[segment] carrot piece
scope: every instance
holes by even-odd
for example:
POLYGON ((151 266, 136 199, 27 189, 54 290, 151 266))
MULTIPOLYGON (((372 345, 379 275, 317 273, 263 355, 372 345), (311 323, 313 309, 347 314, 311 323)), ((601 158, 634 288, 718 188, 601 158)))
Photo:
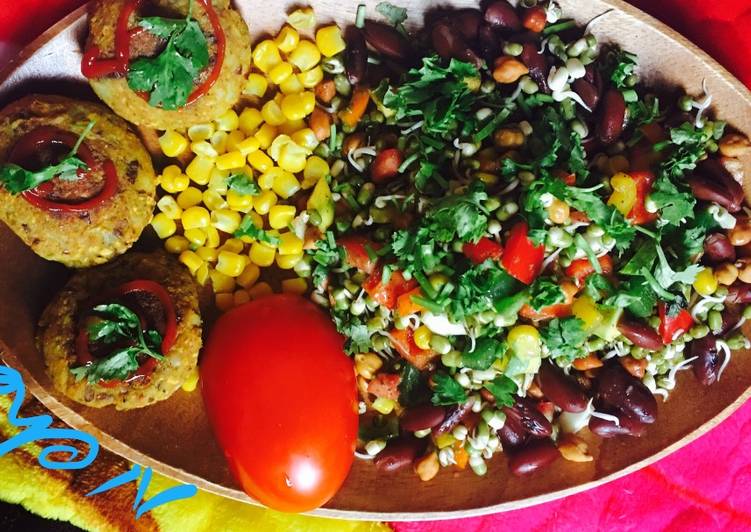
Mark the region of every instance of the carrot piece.
POLYGON ((572 365, 576 369, 580 371, 586 371, 586 370, 598 368, 603 366, 603 362, 594 353, 590 353, 587 357, 581 358, 574 360, 572 365))
POLYGON ((535 33, 539 33, 542 32, 546 25, 547 21, 547 15, 545 9, 540 6, 536 6, 528 9, 523 16, 523 26, 527 29, 535 33))
POLYGON ((335 85, 333 80, 329 79, 321 81, 316 87, 314 91, 316 96, 319 101, 326 104, 330 103, 336 94, 336 90, 335 85))
POLYGON ((397 311, 400 316, 404 317, 421 312, 425 308, 411 300, 413 296, 422 296, 422 292, 419 287, 399 296, 397 303, 397 311))
POLYGON ((370 92, 368 88, 362 87, 355 88, 349 107, 340 113, 340 118, 344 124, 351 127, 355 127, 364 114, 368 106, 370 99, 370 92))
POLYGON ((464 470, 468 463, 469 456, 467 452, 462 445, 455 447, 454 451, 454 455, 455 465, 460 469, 464 470))
POLYGON ((313 131, 319 141, 323 141, 330 137, 331 131, 331 119, 330 115, 321 109, 316 107, 311 114, 309 122, 310 127, 313 131))

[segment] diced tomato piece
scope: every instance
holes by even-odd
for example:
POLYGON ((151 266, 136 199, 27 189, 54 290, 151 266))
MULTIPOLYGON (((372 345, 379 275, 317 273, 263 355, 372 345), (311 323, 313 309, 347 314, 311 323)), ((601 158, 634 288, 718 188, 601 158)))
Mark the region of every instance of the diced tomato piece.
POLYGON ((376 157, 371 166, 371 177, 374 183, 382 183, 387 182, 399 175, 399 169, 403 162, 404 158, 402 152, 398 149, 392 148, 381 151, 376 157))
POLYGON ((367 387, 368 393, 372 394, 376 397, 390 399, 395 401, 399 399, 399 392, 398 387, 402 378, 397 374, 380 373, 374 377, 374 379, 369 382, 367 387))
POLYGON ((560 285, 565 297, 565 302, 548 306, 536 311, 529 305, 525 304, 522 308, 519 313, 521 317, 534 321, 539 321, 547 319, 569 317, 572 313, 572 306, 574 298, 578 290, 577 286, 568 281, 563 281, 560 285))
POLYGON ((481 264, 489 259, 496 261, 500 260, 503 254, 503 247, 495 241, 487 237, 483 237, 476 243, 466 243, 463 248, 463 252, 466 257, 475 264, 481 264))
POLYGON ((691 328, 694 322, 692 317, 688 310, 683 309, 673 316, 669 316, 667 312, 667 306, 665 302, 660 302, 658 308, 660 323, 658 331, 662 338, 663 343, 667 345, 671 343, 691 328))
POLYGON ((576 174, 568 172, 561 170, 557 170, 554 172, 554 176, 563 181, 566 185, 570 186, 574 186, 576 183, 576 174))
POLYGON ((403 317, 418 313, 424 310, 424 307, 413 301, 412 297, 415 296, 419 297, 422 296, 422 291, 419 287, 399 296, 397 302, 397 313, 403 317))
POLYGON ((350 235, 340 239, 336 242, 344 249, 346 256, 346 261, 349 265, 354 267, 361 271, 369 274, 373 273, 377 262, 377 258, 371 258, 368 252, 368 247, 373 252, 378 251, 382 246, 364 237, 356 235, 350 235))
POLYGON ((390 334, 393 346, 398 351, 401 356, 416 368, 423 371, 428 365, 432 359, 438 354, 431 350, 425 350, 421 349, 415 344, 413 336, 414 332, 410 329, 399 330, 394 328, 390 334))
POLYGON ((378 264, 363 284, 363 289, 381 305, 391 310, 396 308, 398 297, 417 287, 417 283, 414 279, 407 281, 399 270, 392 271, 387 283, 383 283, 383 267, 378 264))
POLYGON ((650 223, 656 220, 658 216, 656 213, 651 213, 646 210, 645 203, 647 197, 651 191, 654 180, 654 174, 648 171, 638 171, 630 173, 631 178, 635 181, 637 194, 636 201, 632 209, 626 217, 635 224, 640 225, 650 223))
POLYGON ((644 136, 651 144, 655 144, 662 141, 667 139, 667 135, 665 130, 658 122, 653 122, 653 123, 645 125, 641 127, 641 131, 644 136))
MULTIPOLYGON (((566 268, 565 273, 568 277, 574 279, 578 286, 581 286, 586 278, 593 273, 595 273, 595 270, 588 258, 573 260, 570 265, 566 268)), ((613 272, 613 259, 608 255, 602 255, 598 260, 603 274, 607 275, 613 272)))
POLYGON ((510 235, 506 243, 505 250, 502 259, 502 265, 511 276, 528 285, 531 284, 540 273, 544 259, 544 246, 542 244, 535 246, 528 236, 528 227, 526 222, 518 222, 511 230, 510 235))
POLYGON ((570 213, 570 217, 571 221, 575 223, 588 222, 590 221, 589 217, 584 212, 580 211, 572 210, 570 213))

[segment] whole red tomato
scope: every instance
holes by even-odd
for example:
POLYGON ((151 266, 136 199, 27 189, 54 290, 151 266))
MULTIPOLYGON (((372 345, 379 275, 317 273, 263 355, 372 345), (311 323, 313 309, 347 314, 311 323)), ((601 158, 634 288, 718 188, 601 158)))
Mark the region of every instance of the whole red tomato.
POLYGON ((325 314, 311 302, 298 296, 278 295, 251 302, 228 312, 218 320, 210 334, 201 365, 202 393, 210 421, 234 475, 248 494, 268 506, 281 511, 296 512, 308 511, 324 504, 337 492, 347 476, 353 461, 358 424, 356 387, 352 362, 343 352, 343 340, 325 314))

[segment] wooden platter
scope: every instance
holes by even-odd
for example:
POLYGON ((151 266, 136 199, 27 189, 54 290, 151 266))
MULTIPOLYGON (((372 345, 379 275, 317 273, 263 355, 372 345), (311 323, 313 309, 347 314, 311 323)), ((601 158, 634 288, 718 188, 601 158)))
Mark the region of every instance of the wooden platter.
MULTIPOLYGON (((493 460, 485 477, 477 477, 470 471, 460 472, 444 471, 432 482, 422 483, 410 470, 388 476, 379 475, 371 463, 357 460, 343 488, 327 506, 312 513, 322 516, 353 519, 403 520, 442 519, 478 515, 525 507, 588 489, 648 465, 701 436, 730 415, 751 395, 751 352, 736 352, 720 383, 703 389, 688 371, 679 376, 677 388, 667 403, 660 402, 658 422, 650 426, 646 437, 602 441, 584 432, 596 461, 580 464, 559 460, 550 468, 524 480, 510 476, 503 456, 493 460)), ((193 483, 211 492, 254 504, 233 482, 221 453, 215 443, 204 412, 200 392, 175 394, 172 398, 147 409, 125 412, 89 409, 70 402, 52 390, 33 340, 36 324, 41 311, 67 277, 65 269, 38 258, 5 227, 0 227, 0 358, 21 371, 31 392, 69 425, 96 435, 103 446, 134 462, 148 466, 179 481, 193 483)), ((703 81, 713 98, 713 112, 747 135, 751 135, 751 94, 716 62, 675 32, 620 0, 560 0, 565 14, 583 23, 609 10, 591 28, 601 42, 613 41, 638 54, 642 76, 648 83, 682 87, 695 96, 701 94, 703 81)), ((86 31, 86 8, 69 15, 20 54, 0 76, 0 105, 33 91, 94 99, 80 72, 81 47, 86 31)), ((294 0, 269 1, 235 0, 235 4, 250 25, 254 40, 279 29, 294 0)), ((334 20, 344 26, 354 20, 357 2, 313 1, 319 23, 334 20)), ((424 12, 440 5, 475 6, 474 0, 402 0, 397 3, 409 9, 411 23, 421 23, 424 12)), ((747 197, 751 195, 751 157, 745 159, 747 197)), ((366 0, 371 14, 379 0, 366 0)))

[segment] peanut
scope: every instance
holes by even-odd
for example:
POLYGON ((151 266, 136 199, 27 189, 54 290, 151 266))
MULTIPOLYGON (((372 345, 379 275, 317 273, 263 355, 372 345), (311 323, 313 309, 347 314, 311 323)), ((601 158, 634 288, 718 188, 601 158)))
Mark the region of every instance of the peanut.
POLYGON ((718 143, 720 152, 723 156, 730 157, 738 157, 746 153, 751 147, 751 143, 748 138, 742 135, 734 133, 728 133, 718 143))
POLYGON ((621 155, 616 155, 608 159, 608 164, 611 175, 621 172, 627 173, 630 169, 630 164, 628 160, 625 156, 621 155))
POLYGON ((736 225, 733 229, 730 230, 728 236, 732 245, 735 246, 743 246, 751 242, 751 224, 747 218, 738 218, 736 225))
POLYGON ((719 283, 726 286, 730 286, 735 282, 738 277, 739 273, 738 268, 734 264, 730 263, 723 263, 715 268, 714 272, 717 279, 719 283))
POLYGON ((548 217, 553 224, 565 224, 570 218, 570 208, 567 203, 555 198, 547 209, 548 217))
POLYGON ((590 353, 587 357, 575 359, 572 366, 579 371, 585 371, 591 369, 602 367, 603 363, 594 353, 590 353))
POLYGON ((558 449, 565 460, 576 462, 589 462, 593 460, 592 456, 589 452, 587 444, 579 438, 571 434, 566 434, 558 441, 558 449))
POLYGON ((422 481, 428 481, 434 478, 437 474, 440 468, 440 465, 437 453, 434 450, 417 460, 414 466, 414 470, 422 481))
POLYGON ((510 56, 500 56, 495 62, 495 67, 493 71, 493 77, 496 82, 503 84, 510 84, 515 82, 530 71, 529 70, 526 65, 520 61, 510 56))
POLYGON ((644 377, 648 362, 646 358, 638 360, 630 356, 622 357, 619 360, 621 364, 631 375, 640 379, 644 377))
POLYGON ((503 148, 514 148, 522 146, 525 141, 525 136, 518 128, 501 128, 494 133, 494 141, 497 146, 503 148))
POLYGON ((722 165, 731 175, 736 181, 742 184, 744 179, 744 164, 740 160, 736 158, 726 157, 721 157, 720 161, 722 165))
POLYGON ((359 132, 350 135, 346 137, 343 143, 342 150, 342 155, 348 155, 352 151, 353 151, 364 145, 365 137, 364 133, 359 132))
POLYGON ((542 391, 538 385, 534 382, 532 382, 527 391, 527 395, 536 399, 541 399, 544 395, 542 391))
POLYGON ((738 279, 744 283, 751 284, 751 259, 744 259, 736 263, 736 267, 738 268, 738 279))
POLYGON ((355 355, 355 366, 357 374, 367 379, 372 379, 375 373, 382 367, 383 363, 380 357, 372 353, 367 353, 363 354, 359 354, 355 355))

